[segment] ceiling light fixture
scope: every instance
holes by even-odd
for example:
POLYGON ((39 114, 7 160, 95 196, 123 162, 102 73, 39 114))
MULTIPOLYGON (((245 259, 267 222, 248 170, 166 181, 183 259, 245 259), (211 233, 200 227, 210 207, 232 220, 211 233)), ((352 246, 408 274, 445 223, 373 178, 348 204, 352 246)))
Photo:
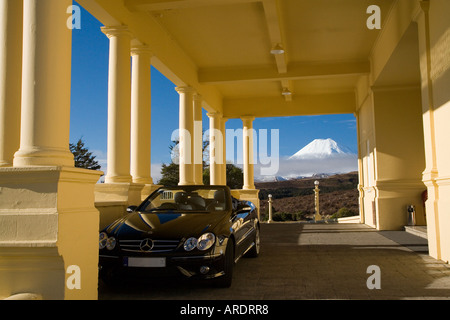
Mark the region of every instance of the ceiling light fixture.
POLYGON ((284 96, 288 96, 292 95, 292 92, 287 88, 283 88, 282 91, 282 95, 284 96))
POLYGON ((276 55, 283 54, 285 52, 283 48, 280 44, 276 44, 271 50, 271 54, 276 55))

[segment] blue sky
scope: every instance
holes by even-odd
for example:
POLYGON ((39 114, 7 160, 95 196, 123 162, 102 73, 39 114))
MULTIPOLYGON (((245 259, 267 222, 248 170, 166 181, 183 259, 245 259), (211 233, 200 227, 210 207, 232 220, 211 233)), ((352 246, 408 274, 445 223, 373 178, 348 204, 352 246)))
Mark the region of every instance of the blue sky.
MULTIPOLYGON (((81 15, 81 29, 73 29, 71 118, 70 141, 74 142, 82 137, 89 149, 94 152, 101 164, 105 166, 107 139, 107 109, 109 40, 99 29, 103 25, 82 8, 81 15)), ((291 156, 314 139, 323 138, 332 138, 338 143, 346 146, 356 153, 357 149, 356 120, 352 114, 338 115, 273 118, 257 118, 254 122, 254 129, 267 129, 270 134, 270 129, 278 129, 280 142, 279 156, 291 156)), ((152 67, 151 73, 152 77, 152 150, 152 176, 158 176, 158 164, 171 162, 169 147, 173 130, 178 129, 178 105, 179 97, 174 84, 152 67)), ((237 129, 242 128, 242 121, 238 119, 229 119, 226 125, 226 129, 237 129)), ((204 110, 203 119, 203 129, 209 129, 209 120, 204 110)))

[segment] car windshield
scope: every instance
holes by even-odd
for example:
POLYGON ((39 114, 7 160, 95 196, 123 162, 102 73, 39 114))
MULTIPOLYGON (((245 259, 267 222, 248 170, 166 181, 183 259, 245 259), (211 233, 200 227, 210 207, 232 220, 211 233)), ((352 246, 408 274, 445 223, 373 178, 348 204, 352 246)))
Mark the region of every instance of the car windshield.
POLYGON ((193 212, 197 212, 205 213, 219 211, 223 211, 227 209, 227 193, 225 188, 210 188, 200 187, 196 188, 190 187, 180 187, 182 186, 174 188, 160 188, 147 199, 139 206, 138 211, 151 213, 168 211, 171 212, 182 212, 186 213, 193 212))

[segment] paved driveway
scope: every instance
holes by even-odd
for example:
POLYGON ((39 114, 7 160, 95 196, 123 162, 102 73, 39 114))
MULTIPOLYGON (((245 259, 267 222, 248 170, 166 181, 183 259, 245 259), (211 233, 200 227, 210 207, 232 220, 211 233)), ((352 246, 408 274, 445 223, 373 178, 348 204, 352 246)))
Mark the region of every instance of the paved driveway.
POLYGON ((135 283, 123 288, 113 290, 100 285, 99 290, 99 300, 119 299, 204 300, 257 300, 340 299, 450 299, 450 269, 449 265, 428 256, 426 240, 402 231, 388 231, 380 232, 366 226, 357 224, 325 224, 275 223, 261 225, 261 254, 257 259, 242 258, 236 265, 232 287, 225 289, 214 288, 204 283, 185 281, 154 281, 142 283, 135 283), (380 288, 369 289, 367 283, 369 278, 369 284, 379 284, 380 288))

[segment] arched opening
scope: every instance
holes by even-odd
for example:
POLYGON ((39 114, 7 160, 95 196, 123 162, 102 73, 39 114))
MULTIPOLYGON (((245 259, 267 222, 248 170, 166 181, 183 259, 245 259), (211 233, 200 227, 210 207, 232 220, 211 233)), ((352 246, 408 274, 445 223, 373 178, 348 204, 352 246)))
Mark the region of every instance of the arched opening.
MULTIPOLYGON (((298 221, 310 221, 314 215, 314 180, 320 180, 321 188, 321 214, 324 220, 334 219, 340 209, 351 211, 353 215, 359 215, 357 126, 356 119, 353 114, 338 114, 334 115, 300 116, 268 118, 257 118, 254 122, 255 185, 259 192, 261 220, 267 220, 268 202, 268 195, 272 194, 274 212, 278 212, 277 219, 283 215, 284 219, 298 221)), ((227 160, 238 165, 242 164, 238 134, 234 133, 240 129, 240 120, 229 120, 228 131, 227 148, 227 160)))

